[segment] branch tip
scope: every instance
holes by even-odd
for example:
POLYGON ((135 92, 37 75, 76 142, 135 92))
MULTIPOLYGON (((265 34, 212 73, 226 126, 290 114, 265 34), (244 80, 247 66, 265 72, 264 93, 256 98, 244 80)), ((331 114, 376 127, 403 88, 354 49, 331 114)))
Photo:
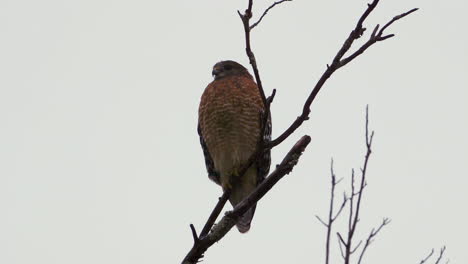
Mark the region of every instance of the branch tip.
POLYGON ((293 0, 281 0, 276 2, 275 2, 266 9, 261 16, 258 21, 254 23, 250 26, 250 30, 251 30, 257 26, 262 20, 266 15, 270 9, 271 9, 277 5, 282 3, 284 2, 291 1, 293 0))
POLYGON ((197 244, 199 240, 196 230, 193 224, 190 224, 190 227, 192 234, 194 242, 194 244, 197 244))

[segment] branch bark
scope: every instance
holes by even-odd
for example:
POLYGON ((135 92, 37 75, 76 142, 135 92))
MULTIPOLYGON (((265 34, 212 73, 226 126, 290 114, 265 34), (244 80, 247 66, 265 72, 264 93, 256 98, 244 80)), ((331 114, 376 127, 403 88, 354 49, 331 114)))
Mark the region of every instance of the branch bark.
POLYGON ((367 238, 364 246, 362 250, 357 263, 360 264, 367 249, 373 241, 373 238, 379 233, 382 228, 391 222, 390 219, 386 218, 384 218, 382 222, 378 228, 373 228, 367 238))
POLYGON ((387 35, 384 36, 384 30, 396 21, 418 10, 417 8, 412 9, 409 11, 396 16, 378 31, 379 25, 376 26, 368 41, 361 46, 358 50, 349 56, 343 59, 343 57, 350 49, 354 41, 361 37, 365 30, 363 24, 365 20, 378 4, 379 0, 374 0, 368 7, 358 21, 356 27, 351 32, 334 58, 331 64, 329 65, 316 84, 304 104, 302 114, 279 136, 274 140, 273 140, 265 147, 272 148, 278 145, 282 142, 298 128, 302 125, 303 122, 309 119, 310 108, 317 95, 325 83, 335 71, 344 66, 360 55, 371 46, 377 42, 387 39, 394 36, 393 34, 387 35))
POLYGON ((351 256, 354 250, 352 250, 352 245, 353 239, 359 219, 359 213, 360 213, 363 191, 366 185, 366 179, 367 167, 370 156, 372 152, 371 148, 374 132, 372 131, 369 137, 369 128, 368 126, 369 122, 368 111, 368 107, 366 107, 366 124, 365 133, 367 150, 365 156, 363 168, 361 170, 360 188, 356 194, 357 200, 355 204, 353 198, 355 194, 354 191, 354 171, 353 169, 351 187, 352 191, 349 205, 350 207, 349 222, 348 237, 345 245, 346 247, 345 264, 349 264, 351 256), (354 209, 355 211, 353 215, 354 209))
MULTIPOLYGON (((446 248, 444 245, 440 250, 437 258, 434 263, 435 264, 440 264, 442 259, 443 259, 446 248)), ((428 260, 432 258, 432 257, 435 252, 433 248, 431 251, 425 258, 421 260, 419 264, 423 264, 427 263, 428 260)), ((450 262, 449 261, 451 260, 447 259, 446 264, 450 262)))
POLYGON ((335 215, 334 211, 335 195, 335 190, 336 186, 341 180, 336 181, 336 176, 334 172, 333 159, 332 159, 330 168, 331 180, 330 201, 328 217, 327 224, 318 216, 315 217, 325 226, 327 230, 326 234, 325 257, 325 264, 329 264, 330 260, 330 252, 331 234, 334 221, 338 218, 346 204, 348 199, 345 195, 342 203, 335 215))
MULTIPOLYGON (((292 148, 286 155, 283 160, 276 168, 253 192, 234 208, 234 210, 226 213, 223 217, 211 230, 206 236, 195 239, 194 237, 194 245, 182 262, 184 264, 193 264, 198 262, 203 256, 204 252, 216 242, 220 240, 235 224, 239 218, 241 216, 258 201, 281 179, 287 174, 289 174, 297 163, 301 155, 312 139, 308 136, 303 136, 292 148)), ((193 227, 192 233, 197 234, 193 227)))
POLYGON ((275 6, 280 4, 284 2, 291 1, 293 0, 281 0, 276 2, 275 2, 271 5, 264 11, 262 15, 258 20, 258 21, 252 24, 249 28, 251 30, 257 26, 271 9, 275 7, 275 6))
POLYGON ((334 216, 334 196, 336 185, 341 181, 336 181, 336 176, 333 169, 333 159, 331 165, 331 189, 330 204, 328 218, 328 222, 326 223, 318 217, 319 221, 327 228, 325 252, 325 264, 330 263, 330 245, 332 229, 334 221, 339 217, 344 207, 348 204, 349 210, 347 217, 347 235, 343 236, 340 232, 337 232, 338 243, 341 255, 345 264, 351 263, 351 257, 362 246, 357 263, 360 264, 368 248, 383 227, 390 223, 389 218, 384 218, 382 222, 377 228, 373 228, 364 242, 361 240, 355 245, 354 240, 360 213, 362 199, 366 185, 366 177, 368 164, 372 151, 371 150, 374 132, 373 131, 369 133, 369 110, 367 105, 366 109, 365 126, 366 155, 365 153, 364 162, 359 180, 359 185, 356 187, 356 175, 353 168, 351 175, 350 192, 348 196, 344 192, 344 198, 342 203, 336 214, 334 216))

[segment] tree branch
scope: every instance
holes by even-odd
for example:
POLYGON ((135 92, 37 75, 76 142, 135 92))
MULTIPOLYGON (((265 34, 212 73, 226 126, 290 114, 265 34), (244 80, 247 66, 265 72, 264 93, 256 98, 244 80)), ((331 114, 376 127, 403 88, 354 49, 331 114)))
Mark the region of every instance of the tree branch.
MULTIPOLYGON (((334 172, 333 163, 333 158, 331 161, 330 170, 331 180, 330 201, 329 210, 327 224, 318 216, 316 216, 319 221, 327 228, 326 236, 325 255, 325 264, 329 264, 330 254, 330 246, 332 227, 335 220, 339 216, 346 204, 347 199, 345 195, 343 202, 340 206, 338 211, 334 216, 334 203, 335 187, 341 180, 336 181, 336 176, 334 172)), ((338 236, 342 241, 345 244, 341 237, 341 236, 338 232, 338 236)))
POLYGON ((364 246, 359 257, 358 264, 361 264, 361 262, 366 251, 369 246, 373 241, 373 239, 380 231, 383 227, 391 222, 390 219, 386 218, 384 218, 382 222, 378 228, 376 229, 373 228, 367 238, 364 246))
POLYGON ((248 6, 243 15, 239 10, 238 13, 243 23, 245 36, 245 47, 246 53, 249 59, 249 63, 251 64, 254 74, 259 91, 262 99, 263 104, 266 106, 267 102, 260 76, 256 61, 255 56, 251 48, 250 35, 251 29, 250 24, 250 20, 252 17, 252 12, 253 0, 249 0, 248 6))
MULTIPOLYGON (((434 263, 435 264, 440 264, 445 252, 446 248, 444 245, 440 250, 439 252, 439 256, 438 257, 434 263)), ((431 251, 425 258, 421 260, 419 264, 424 264, 432 257, 435 252, 433 248, 431 251)), ((448 263, 449 263, 449 259, 445 262, 448 263)))
MULTIPOLYGON (((361 176, 359 189, 357 193, 356 192, 357 200, 354 204, 355 186, 355 177, 354 170, 352 170, 351 192, 350 203, 350 210, 348 226, 348 237, 346 243, 345 260, 345 264, 350 264, 351 255, 355 252, 352 249, 352 245, 353 239, 357 225, 359 221, 359 215, 360 211, 363 192, 366 185, 366 179, 367 167, 370 156, 372 152, 371 148, 374 132, 372 131, 369 137, 369 122, 368 105, 366 108, 365 137, 367 150, 365 155, 363 168, 361 170, 361 176)), ((366 247, 362 250, 365 251, 366 247)))
POLYGON ((391 35, 383 36, 384 30, 394 22, 418 10, 417 8, 396 16, 390 21, 379 31, 374 30, 373 34, 371 34, 370 39, 365 43, 355 52, 344 60, 343 57, 349 50, 355 40, 361 37, 365 30, 363 24, 365 20, 378 4, 379 0, 374 0, 368 7, 358 21, 356 26, 345 41, 343 45, 334 58, 331 65, 327 65, 327 68, 314 87, 304 104, 302 114, 279 136, 274 140, 273 140, 265 147, 270 148, 276 146, 282 142, 298 128, 302 125, 303 122, 309 119, 310 108, 312 103, 328 78, 337 70, 351 61, 361 54, 371 46, 377 42, 382 41, 393 36, 391 35))
POLYGON ((282 3, 284 2, 291 1, 293 0, 282 0, 275 2, 267 8, 257 22, 253 23, 250 27, 250 31, 251 30, 257 26, 262 20, 264 17, 268 12, 268 11, 277 5, 282 3))
POLYGON ((204 252, 216 242, 220 240, 235 224, 240 217, 264 196, 277 182, 287 174, 289 174, 297 163, 299 158, 312 139, 308 136, 303 136, 292 148, 287 154, 283 160, 269 176, 247 197, 235 207, 233 211, 227 212, 219 222, 211 230, 206 236, 200 238, 195 243, 182 262, 184 264, 193 264, 198 262, 203 256, 204 252))
POLYGON ((218 202, 213 210, 210 215, 202 230, 199 237, 203 237, 207 235, 221 212, 230 195, 231 191, 230 189, 224 191, 222 196, 220 197, 219 198, 218 202))
POLYGON ((420 264, 422 264, 426 263, 427 259, 428 261, 429 259, 434 253, 434 249, 432 249, 428 256, 427 256, 422 260, 421 260, 420 264))
POLYGON ((439 264, 441 260, 443 257, 444 253, 446 249, 446 248, 444 245, 440 250, 439 256, 435 263, 435 264, 439 264))

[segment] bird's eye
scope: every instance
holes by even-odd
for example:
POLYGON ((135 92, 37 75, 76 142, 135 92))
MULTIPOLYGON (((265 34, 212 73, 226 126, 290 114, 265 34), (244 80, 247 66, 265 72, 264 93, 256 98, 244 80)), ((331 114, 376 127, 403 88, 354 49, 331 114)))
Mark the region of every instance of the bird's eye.
POLYGON ((223 66, 224 70, 227 70, 228 71, 232 69, 232 65, 225 65, 223 66))

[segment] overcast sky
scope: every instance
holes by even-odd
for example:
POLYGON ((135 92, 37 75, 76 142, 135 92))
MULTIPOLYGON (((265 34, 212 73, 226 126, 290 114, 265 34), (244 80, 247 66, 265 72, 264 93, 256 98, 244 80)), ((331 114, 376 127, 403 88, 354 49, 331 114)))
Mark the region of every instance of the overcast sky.
MULTIPOLYGON (((179 263, 192 245, 190 222, 200 230, 222 190, 208 179, 196 129, 199 98, 211 79, 211 67, 220 60, 233 59, 250 68, 244 52, 243 28, 236 11, 245 9, 247 1, 201 0, 197 1, 101 0, 67 1, 1 0, 0 5, 0 264, 28 264, 179 263)), ((338 189, 339 196, 348 185, 351 169, 361 167, 365 152, 364 125, 366 104, 370 105, 370 125, 375 135, 358 236, 362 238, 386 216, 393 220, 378 236, 366 255, 366 263, 418 263, 432 249, 446 245, 451 263, 464 263, 468 257, 466 249, 468 214, 468 73, 467 1, 458 0, 446 2, 433 0, 382 0, 365 25, 371 26, 388 21, 395 15, 416 7, 421 10, 388 28, 397 36, 372 47, 363 55, 334 74, 326 84, 313 105, 310 120, 272 153, 273 168, 298 138, 305 134, 312 136, 312 142, 292 173, 279 182, 259 204, 249 232, 242 235, 235 229, 206 253, 205 263, 323 263, 325 230, 314 215, 326 216, 328 208, 330 159, 334 157, 336 176, 344 178, 338 189)), ((272 108, 274 137, 280 134, 300 113, 304 100, 366 7, 366 1, 315 1, 295 0, 275 8, 253 32, 252 42, 267 94, 275 87, 278 92, 272 108)), ((273 1, 256 1, 254 8, 255 18, 273 1)), ((342 262, 334 235, 332 263, 342 262)), ((344 229, 343 223, 337 223, 337 232, 344 229)))

